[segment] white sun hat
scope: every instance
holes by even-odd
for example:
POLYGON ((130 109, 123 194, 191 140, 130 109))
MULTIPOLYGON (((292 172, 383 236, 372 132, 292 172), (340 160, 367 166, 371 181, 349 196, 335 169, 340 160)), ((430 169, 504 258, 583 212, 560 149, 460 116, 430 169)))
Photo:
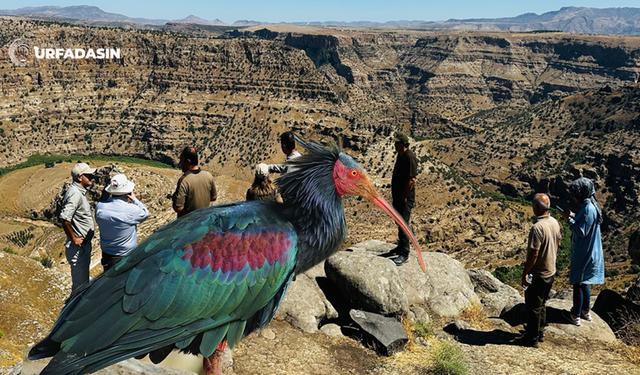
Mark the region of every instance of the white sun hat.
POLYGON ((123 195, 131 193, 134 189, 135 184, 127 179, 127 177, 123 174, 119 174, 114 176, 111 180, 110 184, 104 189, 109 193, 113 195, 123 195))
POLYGON ((263 179, 269 176, 269 172, 268 165, 264 163, 257 164, 255 172, 256 176, 263 178, 263 179))

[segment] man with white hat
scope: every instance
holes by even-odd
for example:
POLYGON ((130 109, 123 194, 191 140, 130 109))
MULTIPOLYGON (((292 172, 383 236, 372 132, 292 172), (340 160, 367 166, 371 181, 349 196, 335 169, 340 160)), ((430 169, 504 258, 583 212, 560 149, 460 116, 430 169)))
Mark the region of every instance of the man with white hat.
POLYGON ((100 241, 102 252, 102 263, 105 273, 137 246, 137 225, 145 221, 149 215, 148 210, 144 204, 138 200, 133 192, 135 184, 127 179, 125 175, 119 174, 113 177, 110 183, 105 189, 111 196, 107 201, 98 203, 96 207, 96 218, 100 231, 100 241))
POLYGON ((91 242, 95 229, 90 205, 86 197, 87 188, 92 184, 92 179, 96 169, 90 168, 88 164, 84 163, 78 163, 72 168, 71 173, 73 182, 66 191, 62 204, 62 210, 59 217, 63 228, 67 236, 67 240, 65 244, 65 254, 71 268, 72 286, 73 292, 83 284, 89 281, 89 269, 92 249, 91 242))

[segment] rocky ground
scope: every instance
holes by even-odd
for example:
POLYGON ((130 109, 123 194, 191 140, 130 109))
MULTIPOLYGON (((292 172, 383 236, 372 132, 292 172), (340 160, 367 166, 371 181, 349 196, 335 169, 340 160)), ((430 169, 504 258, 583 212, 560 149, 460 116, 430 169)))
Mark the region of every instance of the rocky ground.
MULTIPOLYGON (((394 245, 372 241, 354 246, 350 251, 336 255, 326 263, 304 274, 312 281, 310 285, 303 277, 295 281, 276 319, 263 330, 253 334, 239 344, 225 360, 227 375, 274 374, 318 375, 327 373, 380 375, 387 374, 399 375, 437 372, 438 356, 443 347, 455 347, 461 355, 456 363, 464 363, 469 374, 522 374, 536 372, 558 374, 640 374, 639 351, 625 345, 616 339, 608 325, 594 313, 594 322, 584 322, 582 328, 569 325, 560 313, 571 306, 570 293, 560 292, 550 301, 546 339, 538 348, 523 348, 512 343, 522 330, 523 314, 520 295, 482 271, 463 270, 461 264, 443 254, 425 253, 429 269, 423 275, 414 256, 399 269, 388 260, 375 256, 394 245), (410 338, 405 350, 388 357, 381 357, 352 336, 353 324, 344 321, 344 308, 353 307, 376 296, 368 293, 380 278, 374 268, 378 266, 390 283, 399 282, 406 292, 399 293, 412 304, 399 304, 397 308, 410 338), (358 285, 356 294, 365 294, 366 298, 356 297, 345 306, 335 294, 319 292, 317 301, 306 297, 320 290, 326 277, 341 284, 358 285), (502 300, 504 307, 498 317, 488 318, 487 308, 495 308, 496 302, 488 295, 510 295, 517 300, 515 304, 507 298, 502 300), (423 309, 419 308, 414 298, 424 298, 423 309), (363 273, 361 259, 372 266, 363 273), (417 328, 426 322, 430 323, 426 332, 417 328), (333 268, 341 270, 336 274, 323 272, 333 268), (331 306, 331 309, 317 309, 317 305, 331 306), (316 326, 304 325, 315 318, 316 326), (379 264, 373 266, 372 259, 379 259, 379 264), (446 279, 433 278, 444 274, 446 279), (421 285, 422 294, 416 292, 421 285), (451 284, 458 279, 458 285, 451 284)), ((68 292, 69 276, 59 271, 40 269, 32 278, 34 282, 28 289, 14 284, 8 295, 24 297, 29 289, 38 290, 46 283, 57 291, 46 295, 54 296, 68 292)), ((138 373, 177 374, 183 375, 189 373, 167 367, 157 368, 147 363, 131 360, 100 371, 100 375, 125 375, 138 373)), ((17 331, 27 335, 21 339, 33 342, 49 329, 55 312, 49 318, 37 316, 38 321, 14 322, 19 329, 8 332, 4 339, 12 337, 17 331)), ((16 374, 35 374, 47 361, 41 361, 10 365, 20 358, 13 358, 0 372, 16 374)), ((186 361, 177 357, 163 366, 176 366, 198 372, 199 362, 194 358, 186 361)), ((0 260, 3 269, 12 268, 22 257, 5 254, 0 260)), ((396 304, 387 299, 380 304, 389 310, 396 304)), ((55 305, 59 305, 62 299, 48 298, 55 305)), ((32 305, 25 313, 32 316, 34 309, 32 305)), ((0 290, 5 291, 8 286, 5 281, 0 290)), ((11 355, 18 350, 3 351, 11 355)))

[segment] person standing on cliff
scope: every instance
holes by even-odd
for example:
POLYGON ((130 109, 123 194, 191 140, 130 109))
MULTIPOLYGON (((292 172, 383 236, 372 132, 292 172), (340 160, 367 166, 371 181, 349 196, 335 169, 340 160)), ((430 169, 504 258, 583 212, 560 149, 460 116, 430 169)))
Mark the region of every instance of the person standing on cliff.
POLYGON ((284 163, 268 165, 268 173, 274 173, 285 174, 292 171, 294 169, 288 165, 288 162, 301 156, 301 155, 296 149, 296 144, 294 136, 290 130, 286 132, 281 134, 280 139, 282 152, 286 155, 286 159, 284 163))
POLYGON ((208 207, 210 203, 217 199, 217 195, 216 186, 212 175, 208 172, 202 171, 198 165, 198 156, 194 147, 189 146, 184 148, 180 156, 180 163, 183 174, 178 181, 176 189, 172 196, 173 208, 179 218, 191 212, 201 208, 208 207))
POLYGON ((550 216, 549 212, 550 202, 549 197, 545 194, 536 194, 533 199, 532 204, 533 211, 538 220, 530 230, 527 249, 527 258, 523 271, 521 284, 525 289, 525 300, 527 325, 524 336, 516 340, 517 344, 530 347, 537 347, 539 342, 544 341, 544 329, 546 322, 546 303, 555 278, 556 270, 556 261, 559 245, 562 237, 560 227, 556 219, 550 216), (531 281, 526 276, 530 274, 532 275, 531 281))
POLYGON ((591 321, 592 317, 590 313, 590 284, 604 284, 604 260, 600 228, 603 221, 603 215, 596 198, 596 193, 594 184, 590 179, 582 177, 572 182, 568 187, 569 192, 574 202, 582 204, 577 215, 570 211, 561 213, 568 222, 572 233, 571 239, 569 283, 573 286, 573 306, 571 310, 566 316, 569 322, 577 326, 581 326, 581 320, 591 321))
POLYGON ((105 272, 116 264, 137 246, 137 225, 145 221, 149 216, 149 212, 146 206, 136 198, 134 191, 135 184, 127 179, 124 174, 118 174, 113 177, 105 190, 111 195, 110 199, 97 204, 95 213, 96 221, 100 230, 100 243, 102 251, 101 263, 105 272))
MULTIPOLYGON (((391 184, 392 194, 392 204, 394 208, 403 218, 409 226, 411 212, 415 204, 415 185, 417 173, 417 160, 413 152, 409 148, 409 139, 406 133, 402 132, 397 132, 393 138, 394 146, 398 154, 393 171, 391 184)), ((408 260, 410 247, 409 238, 398 225, 398 246, 389 252, 381 255, 385 257, 397 256, 392 261, 399 266, 408 260)))
POLYGON ((78 163, 71 169, 72 183, 67 190, 63 199, 61 212, 59 218, 67 238, 65 245, 65 252, 66 258, 71 268, 72 292, 76 291, 79 287, 89 281, 89 276, 92 248, 91 243, 95 230, 93 218, 90 205, 86 196, 87 189, 92 183, 93 175, 96 170, 85 163, 78 163))
POLYGON ((282 203, 284 202, 276 186, 274 186, 269 176, 267 164, 261 163, 256 166, 254 181, 251 187, 246 191, 246 200, 251 201, 255 200, 282 203))

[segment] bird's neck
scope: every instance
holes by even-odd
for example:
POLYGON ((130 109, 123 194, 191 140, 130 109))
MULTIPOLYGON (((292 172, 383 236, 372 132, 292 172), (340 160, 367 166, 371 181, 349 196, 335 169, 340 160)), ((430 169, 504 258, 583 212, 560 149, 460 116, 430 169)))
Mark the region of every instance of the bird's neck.
POLYGON ((333 199, 299 202, 290 202, 290 212, 293 216, 292 221, 297 229, 299 238, 298 247, 298 254, 296 264, 296 273, 302 273, 328 258, 339 249, 346 238, 347 231, 343 207, 341 199, 335 193, 333 199))
POLYGON ((297 273, 303 272, 321 262, 337 251, 346 238, 346 226, 342 201, 337 193, 333 179, 333 163, 326 162, 310 163, 299 167, 296 171, 281 177, 278 181, 285 200, 284 207, 285 212, 295 226, 299 237, 299 244, 296 268, 297 273))

